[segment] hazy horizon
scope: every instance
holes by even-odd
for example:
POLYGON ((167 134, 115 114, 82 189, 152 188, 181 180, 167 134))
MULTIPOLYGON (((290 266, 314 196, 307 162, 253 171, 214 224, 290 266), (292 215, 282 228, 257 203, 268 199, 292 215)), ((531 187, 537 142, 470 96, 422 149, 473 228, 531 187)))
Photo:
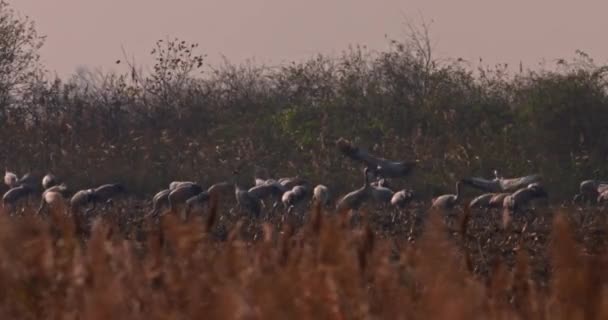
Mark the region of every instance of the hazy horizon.
POLYGON ((29 16, 36 24, 39 33, 48 37, 41 51, 43 61, 49 70, 63 76, 71 74, 80 66, 113 70, 116 59, 123 59, 122 47, 141 65, 149 65, 151 61, 149 53, 156 40, 172 37, 199 43, 201 52, 208 55, 207 63, 220 63, 222 54, 233 62, 241 62, 252 58, 261 63, 276 64, 308 57, 318 53, 337 54, 351 45, 362 44, 373 50, 384 50, 388 44, 385 35, 398 39, 405 34, 405 16, 419 23, 421 15, 426 21, 431 21, 431 39, 436 45, 436 58, 463 58, 474 63, 482 57, 486 63, 503 63, 518 64, 521 60, 526 67, 533 67, 542 60, 572 57, 577 49, 585 51, 600 64, 608 61, 608 44, 602 41, 601 32, 608 28, 608 21, 601 16, 608 8, 608 4, 541 0, 534 2, 519 0, 504 3, 476 0, 443 3, 419 0, 383 0, 379 1, 347 0, 292 2, 276 0, 252 0, 237 4, 214 0, 204 1, 110 0, 86 3, 80 0, 20 0, 9 3, 21 14, 29 16))

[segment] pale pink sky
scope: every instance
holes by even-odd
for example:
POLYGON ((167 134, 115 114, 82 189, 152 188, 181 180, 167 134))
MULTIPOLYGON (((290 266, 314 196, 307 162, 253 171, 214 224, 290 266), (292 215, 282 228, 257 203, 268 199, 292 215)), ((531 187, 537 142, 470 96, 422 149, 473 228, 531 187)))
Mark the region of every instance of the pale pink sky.
POLYGON ((403 17, 432 19, 432 38, 437 45, 437 53, 442 57, 462 57, 476 62, 480 57, 489 62, 508 62, 516 65, 521 59, 526 66, 532 67, 543 58, 549 60, 561 57, 571 57, 576 49, 583 49, 602 64, 608 60, 608 45, 606 41, 608 1, 522 0, 443 0, 206 0, 11 0, 12 7, 36 21, 39 32, 48 36, 42 55, 47 66, 61 75, 67 75, 80 65, 92 67, 114 68, 114 60, 122 58, 121 45, 143 65, 150 62, 148 53, 156 40, 169 36, 199 43, 202 50, 209 55, 208 63, 218 63, 221 53, 236 63, 252 57, 259 62, 274 64, 308 57, 316 53, 338 53, 350 44, 364 44, 373 49, 384 49, 387 44, 384 35, 398 37, 404 34, 403 17))

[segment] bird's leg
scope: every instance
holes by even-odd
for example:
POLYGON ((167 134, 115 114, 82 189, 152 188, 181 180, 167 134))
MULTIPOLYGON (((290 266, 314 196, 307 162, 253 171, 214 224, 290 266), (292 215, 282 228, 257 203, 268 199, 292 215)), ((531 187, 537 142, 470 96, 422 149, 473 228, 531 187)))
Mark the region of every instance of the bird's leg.
POLYGON ((290 205, 287 210, 287 215, 292 215, 295 208, 295 206, 294 205, 290 205))
POLYGON ((39 210, 38 208, 37 215, 39 216, 44 208, 45 207, 46 201, 43 200, 40 205, 39 210))
POLYGON ((275 201, 273 204, 271 211, 271 212, 274 217, 274 214, 280 203, 279 201, 275 201))
POLYGON ((149 217, 154 217, 157 213, 158 211, 156 209, 152 209, 149 213, 143 216, 142 220, 144 220, 148 218, 149 217))
POLYGON ((266 204, 266 200, 262 200, 261 203, 260 210, 258 218, 260 218, 261 217, 263 221, 268 221, 269 217, 270 214, 268 210, 265 210, 269 207, 266 204))
POLYGON ((6 211, 10 217, 14 216, 14 211, 15 209, 13 205, 6 203, 4 206, 4 207, 6 210, 6 211))
POLYGON ((19 203, 13 203, 15 204, 11 204, 11 210, 14 217, 18 217, 20 215, 20 211, 21 207, 20 208, 19 203))
POLYGON ((574 196, 572 201, 575 205, 580 203, 582 198, 583 198, 582 194, 579 193, 574 196))
POLYGON ((408 213, 408 219, 410 222, 410 227, 408 239, 410 241, 414 239, 413 235, 414 235, 416 221, 416 217, 415 213, 409 212, 408 213))

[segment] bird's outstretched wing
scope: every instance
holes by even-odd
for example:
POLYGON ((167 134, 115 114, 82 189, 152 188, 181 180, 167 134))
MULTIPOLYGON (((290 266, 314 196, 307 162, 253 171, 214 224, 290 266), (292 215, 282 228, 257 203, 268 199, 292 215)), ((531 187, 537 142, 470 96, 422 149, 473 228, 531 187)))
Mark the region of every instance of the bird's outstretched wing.
POLYGON ((336 143, 339 151, 347 157, 353 160, 358 161, 363 163, 367 166, 375 170, 380 166, 385 166, 388 160, 374 156, 370 154, 366 151, 354 145, 349 141, 343 138, 339 138, 336 143))
POLYGON ((467 185, 480 190, 488 192, 512 192, 525 187, 532 183, 541 182, 541 176, 537 174, 522 177, 506 179, 505 178, 495 179, 491 179, 493 180, 477 177, 472 177, 464 178, 463 182, 467 185))
POLYGON ((482 191, 491 192, 497 192, 501 191, 501 187, 498 180, 491 180, 483 178, 477 177, 468 177, 462 179, 464 184, 482 191))
POLYGON ((514 191, 519 189, 524 188, 530 184, 540 182, 542 177, 538 174, 534 174, 522 177, 507 179, 499 179, 500 186, 502 191, 514 191))
POLYGON ((338 149, 342 154, 351 159, 362 163, 367 167, 374 171, 376 175, 387 178, 390 177, 404 177, 411 173, 412 170, 416 164, 416 162, 399 161, 393 161, 373 155, 366 151, 354 145, 349 141, 343 138, 339 138, 336 143, 338 149))

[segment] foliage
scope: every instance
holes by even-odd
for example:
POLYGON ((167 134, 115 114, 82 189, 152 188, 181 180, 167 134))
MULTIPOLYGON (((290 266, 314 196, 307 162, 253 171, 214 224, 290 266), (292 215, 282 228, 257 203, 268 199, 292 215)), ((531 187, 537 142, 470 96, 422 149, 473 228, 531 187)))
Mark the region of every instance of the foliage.
MULTIPOLYGON (((581 179, 607 177, 608 172, 602 165, 608 157, 607 96, 606 67, 597 65, 586 53, 578 51, 573 59, 561 59, 553 66, 515 72, 505 65, 472 67, 462 60, 440 60, 434 59, 426 25, 421 31, 410 25, 410 34, 401 40, 389 40, 388 50, 374 53, 363 46, 350 47, 337 57, 318 55, 306 60, 276 66, 224 63, 217 66, 206 66, 198 45, 176 39, 158 40, 151 52, 156 62, 148 73, 133 61, 117 61, 128 67, 125 73, 112 74, 82 70, 71 79, 28 78, 27 89, 23 94, 0 92, 4 101, 15 101, 12 109, 28 111, 13 114, 0 128, 0 133, 11 138, 0 141, 0 149, 7 166, 20 172, 35 169, 69 174, 72 185, 80 187, 113 179, 122 181, 138 192, 148 194, 161 188, 172 179, 195 179, 207 184, 226 178, 239 160, 272 169, 274 176, 304 174, 314 181, 331 182, 333 188, 345 192, 358 182, 357 168, 337 155, 333 142, 342 135, 380 155, 397 160, 421 159, 423 164, 409 182, 422 195, 429 197, 445 191, 458 177, 466 175, 489 176, 494 168, 504 176, 518 176, 535 172, 542 173, 554 196, 571 196, 581 179)), ((21 61, 30 56, 33 69, 39 39, 29 21, 9 20, 15 26, 10 33, 29 40, 20 43, 21 61)), ((5 16, 11 17, 11 11, 3 5, 5 16)), ((15 77, 20 69, 11 69, 15 77)))
POLYGON ((34 23, 27 17, 23 18, 19 16, 9 5, 6 0, 0 1, 0 121, 6 121, 10 107, 14 107, 19 98, 27 94, 31 90, 30 86, 31 80, 40 75, 40 70, 38 49, 42 47, 44 41, 44 37, 39 36, 36 31, 34 23))

